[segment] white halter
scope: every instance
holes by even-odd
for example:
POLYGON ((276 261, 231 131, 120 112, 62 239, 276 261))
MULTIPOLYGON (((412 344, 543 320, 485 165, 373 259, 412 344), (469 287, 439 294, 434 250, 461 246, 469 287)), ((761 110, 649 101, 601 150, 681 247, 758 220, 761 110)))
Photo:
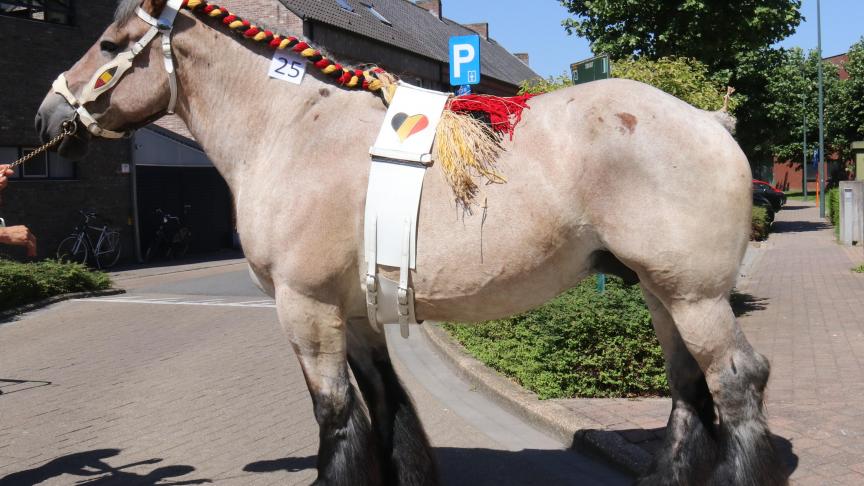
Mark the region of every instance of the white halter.
POLYGON ((162 37, 162 48, 165 68, 169 76, 169 85, 171 93, 167 113, 173 114, 177 98, 177 84, 171 45, 171 35, 177 14, 184 0, 168 0, 159 18, 155 18, 139 7, 136 10, 136 15, 152 27, 130 50, 123 52, 97 70, 93 77, 85 87, 79 100, 70 90, 65 75, 61 74, 53 83, 52 90, 63 97, 76 110, 77 116, 93 136, 115 139, 127 136, 128 132, 117 132, 101 128, 96 120, 83 105, 94 101, 117 85, 122 77, 132 66, 134 60, 153 40, 160 33, 162 37))

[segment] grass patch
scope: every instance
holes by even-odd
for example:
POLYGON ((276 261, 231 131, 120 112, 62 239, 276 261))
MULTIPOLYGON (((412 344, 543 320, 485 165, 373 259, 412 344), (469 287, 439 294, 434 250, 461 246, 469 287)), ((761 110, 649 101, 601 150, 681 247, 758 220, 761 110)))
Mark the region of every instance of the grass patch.
POLYGON ((443 327, 472 354, 488 366, 508 376, 543 399, 579 397, 622 397, 665 396, 669 394, 662 352, 652 327, 650 316, 638 287, 626 287, 618 278, 608 277, 606 291, 602 294, 597 291, 595 277, 589 279, 538 309, 510 318, 473 325, 447 323, 443 327))
POLYGON ((852 272, 863 274, 864 274, 864 264, 859 265, 859 266, 852 268, 852 272))
POLYGON ((65 263, 49 260, 33 263, 22 263, 5 259, 0 259, 0 311, 6 310, 53 296, 67 293, 100 290, 111 288, 111 281, 107 274, 93 271, 81 264, 65 263))
POLYGON ((815 202, 815 192, 808 192, 808 196, 805 198, 802 191, 792 192, 785 192, 787 200, 802 201, 808 201, 815 202))

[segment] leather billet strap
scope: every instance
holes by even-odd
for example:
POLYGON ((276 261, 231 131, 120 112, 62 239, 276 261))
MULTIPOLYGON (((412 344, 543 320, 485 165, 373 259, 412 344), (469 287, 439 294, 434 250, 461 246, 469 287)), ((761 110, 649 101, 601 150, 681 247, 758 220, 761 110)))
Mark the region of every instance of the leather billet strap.
POLYGON ((101 128, 93 115, 85 108, 86 104, 97 100, 100 96, 114 88, 133 64, 134 60, 158 35, 162 35, 162 50, 165 68, 169 78, 170 98, 166 113, 173 114, 177 99, 177 84, 171 45, 171 35, 174 23, 179 10, 182 6, 183 0, 168 0, 158 19, 150 15, 139 6, 136 10, 137 16, 151 26, 147 33, 128 50, 121 53, 98 69, 83 90, 79 99, 71 91, 63 73, 54 82, 52 88, 54 92, 62 96, 76 111, 78 118, 91 134, 98 137, 116 139, 129 135, 129 133, 112 131, 101 128))

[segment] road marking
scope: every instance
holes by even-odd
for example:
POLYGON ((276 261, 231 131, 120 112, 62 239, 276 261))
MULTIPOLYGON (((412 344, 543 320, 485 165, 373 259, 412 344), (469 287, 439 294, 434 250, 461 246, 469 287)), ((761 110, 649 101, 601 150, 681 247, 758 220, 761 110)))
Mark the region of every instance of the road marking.
POLYGON ((212 306, 225 307, 268 308, 276 308, 275 302, 264 300, 232 302, 221 299, 192 299, 184 300, 176 298, 150 298, 128 297, 104 297, 106 298, 73 299, 78 302, 85 302, 100 303, 104 302, 113 303, 162 305, 212 306))

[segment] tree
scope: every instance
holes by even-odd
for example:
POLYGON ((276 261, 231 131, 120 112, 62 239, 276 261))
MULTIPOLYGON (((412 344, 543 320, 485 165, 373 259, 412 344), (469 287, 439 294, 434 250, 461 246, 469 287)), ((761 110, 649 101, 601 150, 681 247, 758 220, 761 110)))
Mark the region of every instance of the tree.
MULTIPOLYGON (((771 154, 779 160, 802 160, 803 127, 803 116, 807 115, 808 154, 812 154, 818 144, 818 65, 820 61, 817 51, 813 50, 806 55, 799 47, 784 52, 782 61, 766 76, 769 81, 766 87, 767 102, 763 106, 763 111, 771 125, 775 127, 771 140, 771 154)), ((825 121, 825 136, 826 154, 839 153, 844 156, 849 146, 847 122, 844 110, 846 96, 844 82, 839 79, 837 66, 831 63, 822 61, 824 74, 825 121)))
MULTIPOLYGON (((724 103, 725 87, 710 79, 706 66, 696 60, 680 58, 665 58, 654 61, 642 58, 633 60, 616 61, 612 63, 611 73, 613 77, 639 81, 653 86, 677 97, 701 109, 712 111, 721 109, 724 103)), ((572 85, 570 77, 564 74, 557 77, 524 82, 520 93, 541 94, 572 85)), ((734 96, 730 101, 730 108, 734 109, 738 104, 734 96)))
POLYGON ((736 138, 754 166, 769 166, 773 161, 772 143, 777 128, 766 115, 762 107, 772 101, 767 94, 768 76, 782 61, 782 51, 770 48, 773 44, 792 34, 801 21, 800 0, 751 0, 743 2, 722 2, 714 0, 636 0, 620 1, 596 0, 559 0, 576 18, 566 19, 563 23, 568 32, 587 37, 595 53, 605 53, 614 59, 680 57, 693 58, 707 66, 709 76, 714 82, 735 87, 741 99, 735 114, 738 121, 736 138))
POLYGON ((848 60, 844 67, 849 75, 849 79, 842 82, 842 104, 843 122, 846 129, 845 135, 850 142, 864 140, 864 36, 858 42, 851 47, 848 53, 848 60))
POLYGON ((654 59, 673 56, 693 58, 707 65, 710 71, 733 70, 740 64, 739 53, 758 51, 772 45, 793 33, 802 20, 800 13, 801 0, 760 0, 724 2, 713 0, 649 0, 627 1, 589 0, 559 0, 576 18, 565 19, 563 24, 569 33, 585 37, 591 41, 593 52, 607 54, 614 59, 622 59, 632 55, 654 59))

